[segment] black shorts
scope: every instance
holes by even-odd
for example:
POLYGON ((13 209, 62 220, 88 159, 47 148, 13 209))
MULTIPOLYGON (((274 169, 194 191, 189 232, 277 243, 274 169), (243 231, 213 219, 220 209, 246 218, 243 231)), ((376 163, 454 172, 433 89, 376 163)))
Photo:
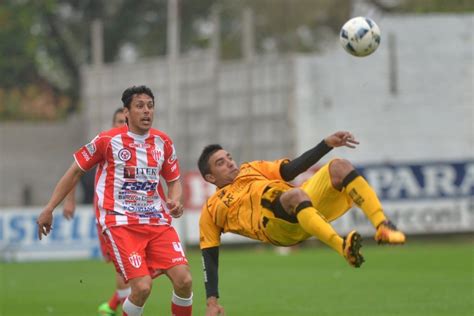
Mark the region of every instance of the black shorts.
MULTIPOLYGON (((279 218, 283 220, 287 221, 291 223, 299 223, 295 215, 291 215, 286 212, 283 207, 280 200, 280 195, 284 192, 278 188, 273 188, 270 186, 266 187, 262 196, 261 205, 265 208, 273 212, 276 218, 279 218)), ((268 219, 264 218, 263 221, 264 227, 268 219)))

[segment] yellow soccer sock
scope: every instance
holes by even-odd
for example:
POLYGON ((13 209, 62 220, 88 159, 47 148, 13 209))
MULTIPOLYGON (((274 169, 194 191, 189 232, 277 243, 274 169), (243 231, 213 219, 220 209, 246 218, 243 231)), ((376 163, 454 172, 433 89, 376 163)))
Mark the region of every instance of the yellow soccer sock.
POLYGON ((374 227, 376 227, 381 223, 386 220, 381 203, 372 187, 369 184, 362 176, 357 176, 346 185, 346 191, 349 196, 362 210, 366 215, 371 222, 374 227))
POLYGON ((343 243, 343 240, 332 227, 321 215, 314 207, 308 206, 298 212, 296 216, 301 227, 308 233, 316 237, 321 241, 325 243, 331 247, 335 250, 340 254, 343 255, 343 251, 342 247, 343 243))

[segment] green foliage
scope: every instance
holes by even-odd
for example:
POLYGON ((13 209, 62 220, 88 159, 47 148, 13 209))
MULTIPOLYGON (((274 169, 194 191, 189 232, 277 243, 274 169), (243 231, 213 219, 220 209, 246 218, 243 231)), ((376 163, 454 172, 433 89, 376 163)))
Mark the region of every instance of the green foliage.
POLYGON ((222 31, 222 43, 221 56, 225 59, 241 57, 242 23, 242 12, 244 8, 249 8, 254 12, 255 34, 255 47, 258 53, 280 53, 317 51, 323 42, 321 39, 328 30, 337 33, 340 27, 350 16, 351 2, 346 0, 294 0, 290 1, 282 0, 260 0, 256 1, 248 0, 236 2, 231 0, 220 0, 222 31))
POLYGON ((38 48, 38 37, 31 33, 31 28, 35 26, 34 8, 26 5, 15 5, 8 2, 0 6, 0 50, 2 58, 0 58, 0 73, 2 73, 0 85, 6 88, 10 88, 22 86, 35 79, 37 76, 36 72, 35 55, 38 48))
MULTIPOLYGON (((54 45, 58 45, 55 38, 49 36, 48 28, 43 19, 49 8, 56 6, 56 1, 14 1, 10 0, 0 4, 0 56, 0 72, 4 75, 0 76, 0 120, 20 120, 51 119, 62 117, 70 106, 73 95, 71 86, 61 87, 51 79, 54 75, 60 73, 59 56, 56 60, 48 49, 54 45), (47 70, 48 62, 51 67, 47 70)), ((60 78, 57 82, 67 82, 69 78, 60 78)))
POLYGON ((67 96, 55 90, 51 85, 44 81, 36 81, 34 82, 28 82, 21 86, 9 88, 10 89, 0 88, 0 121, 13 120, 52 120, 57 119, 66 115, 71 103, 71 99, 67 96))
MULTIPOLYGON (((91 62, 91 43, 90 26, 95 19, 102 20, 104 27, 104 60, 107 64, 118 60, 123 47, 133 47, 138 58, 165 55, 167 48, 167 0, 40 0, 5 0, 0 2, 0 88, 7 99, 0 99, 0 120, 11 119, 51 118, 49 108, 42 111, 29 111, 27 95, 33 86, 45 87, 54 94, 52 100, 68 99, 66 110, 63 101, 53 105, 58 113, 52 117, 59 117, 78 108, 81 88, 80 66, 91 62)), ((208 48, 210 41, 209 25, 211 12, 214 7, 220 7, 221 37, 221 57, 225 59, 240 58, 242 54, 242 12, 245 7, 252 8, 255 18, 255 46, 258 53, 310 52, 319 50, 323 38, 328 31, 337 32, 344 21, 349 18, 353 1, 344 0, 180 0, 181 53, 185 53, 197 49, 208 48)), ((384 11, 417 13, 432 12, 474 12, 473 0, 400 0, 397 6, 387 7, 386 2, 381 0, 366 0, 384 11)))
MULTIPOLYGON (((368 246, 363 248, 367 262, 359 269, 352 268, 333 251, 324 246, 300 248, 287 256, 281 256, 268 248, 220 249, 220 302, 226 309, 228 315, 240 316, 255 315, 281 316, 294 315, 305 316, 362 315, 366 316, 393 315, 470 315, 474 307, 472 296, 474 285, 472 277, 473 251, 472 242, 438 243, 433 242, 413 243, 400 247, 368 246)), ((98 305, 108 299, 114 288, 113 266, 99 261, 75 261, 71 262, 51 262, 10 264, 0 263, 0 315, 18 316, 23 315, 45 316, 50 315, 66 315, 71 316, 94 315, 98 305)), ((144 315, 169 315, 171 290, 170 281, 164 276, 154 282, 152 293, 147 302, 144 315)), ((204 315, 205 297, 201 259, 198 250, 187 250, 193 277, 194 305, 194 315, 204 315)))

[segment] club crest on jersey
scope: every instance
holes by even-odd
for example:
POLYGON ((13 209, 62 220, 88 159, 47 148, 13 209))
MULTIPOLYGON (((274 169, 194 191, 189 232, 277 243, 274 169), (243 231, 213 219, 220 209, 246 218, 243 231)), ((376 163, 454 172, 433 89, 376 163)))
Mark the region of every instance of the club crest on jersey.
POLYGON ((134 268, 139 268, 141 266, 142 260, 141 256, 136 252, 132 252, 128 258, 131 264, 134 268))
POLYGON ((157 162, 159 162, 163 154, 163 152, 161 150, 157 149, 153 149, 151 152, 153 159, 157 162))
POLYGON ((125 162, 130 160, 132 156, 130 151, 128 149, 124 148, 122 148, 118 153, 118 157, 120 160, 125 162))

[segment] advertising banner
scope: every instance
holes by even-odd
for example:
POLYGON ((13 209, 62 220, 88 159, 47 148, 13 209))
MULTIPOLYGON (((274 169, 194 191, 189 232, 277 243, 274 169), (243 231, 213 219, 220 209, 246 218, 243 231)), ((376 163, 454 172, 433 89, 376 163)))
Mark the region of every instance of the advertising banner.
MULTIPOLYGON (((450 162, 425 162, 413 164, 380 164, 357 166, 358 170, 369 182, 380 198, 386 214, 398 227, 409 235, 424 234, 467 233, 474 232, 474 160, 450 162)), ((62 217, 60 207, 56 210, 51 234, 41 241, 38 240, 36 220, 41 208, 10 208, 0 210, 0 261, 11 261, 92 258, 100 258, 100 253, 95 222, 95 216, 90 205, 82 205, 77 208, 74 218, 69 221, 62 217)), ((185 216, 172 222, 185 245, 199 245, 199 218, 202 205, 215 190, 214 186, 203 181, 198 172, 190 172, 183 177, 185 192, 185 216)), ((364 235, 372 237, 375 231, 363 213, 358 208, 353 208, 332 224, 342 236, 351 230, 356 229, 364 235)), ((222 239, 223 244, 234 243, 253 242, 249 239, 232 234, 223 234, 222 239)), ((301 183, 315 172, 317 168, 298 177, 295 184, 301 183)))

